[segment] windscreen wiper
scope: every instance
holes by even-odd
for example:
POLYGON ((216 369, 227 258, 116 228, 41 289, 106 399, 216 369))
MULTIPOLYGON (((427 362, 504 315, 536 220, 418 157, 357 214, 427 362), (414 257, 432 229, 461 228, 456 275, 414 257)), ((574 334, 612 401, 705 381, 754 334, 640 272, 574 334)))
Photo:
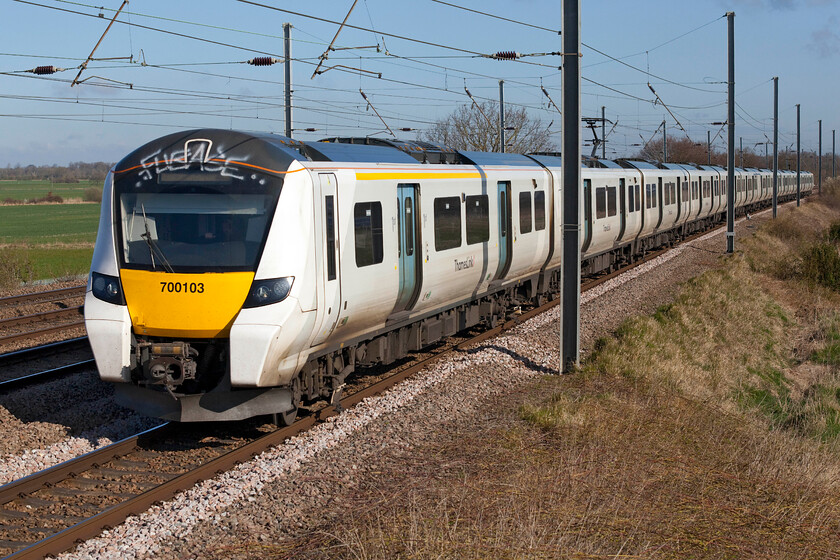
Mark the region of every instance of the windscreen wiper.
POLYGON ((169 273, 174 273, 174 271, 164 254, 157 243, 153 238, 150 232, 148 222, 145 211, 145 207, 141 203, 141 208, 143 216, 145 232, 140 237, 144 239, 149 247, 152 267, 154 271, 156 269, 155 260, 155 255, 157 254, 165 271, 169 273))

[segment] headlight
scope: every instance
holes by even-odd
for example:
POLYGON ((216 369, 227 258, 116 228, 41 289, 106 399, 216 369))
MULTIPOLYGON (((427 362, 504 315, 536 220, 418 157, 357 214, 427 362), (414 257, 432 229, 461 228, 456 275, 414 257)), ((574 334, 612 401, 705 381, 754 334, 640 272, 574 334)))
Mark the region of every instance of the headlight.
POLYGON ((284 277, 275 279, 261 280, 256 280, 253 282, 248 295, 243 305, 244 308, 251 308, 276 303, 285 299, 289 294, 293 283, 294 277, 284 277))
POLYGON ((92 285, 92 292, 95 297, 106 302, 118 305, 126 305, 119 278, 94 272, 91 273, 92 285))

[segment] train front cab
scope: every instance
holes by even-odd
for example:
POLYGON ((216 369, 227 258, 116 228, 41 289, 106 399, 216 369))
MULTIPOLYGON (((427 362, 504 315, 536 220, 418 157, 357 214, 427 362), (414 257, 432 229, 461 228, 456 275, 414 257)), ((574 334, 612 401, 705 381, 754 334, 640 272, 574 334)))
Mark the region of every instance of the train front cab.
MULTIPOLYGON (((225 131, 202 130, 170 135, 140 148, 118 164, 106 183, 85 308, 87 329, 101 378, 115 383, 117 402, 151 416, 180 421, 235 420, 259 414, 282 412, 292 406, 288 391, 266 387, 270 349, 248 337, 236 337, 237 323, 254 323, 255 316, 270 314, 274 324, 301 314, 298 302, 304 286, 295 286, 295 275, 300 276, 300 251, 286 250, 287 258, 274 258, 268 271, 259 265, 264 248, 277 233, 271 228, 286 173, 295 157, 287 150, 277 150, 253 136, 225 131), (232 371, 232 354, 252 356, 250 363, 239 361, 232 371)), ((300 216, 301 208, 290 208, 285 211, 300 216)))

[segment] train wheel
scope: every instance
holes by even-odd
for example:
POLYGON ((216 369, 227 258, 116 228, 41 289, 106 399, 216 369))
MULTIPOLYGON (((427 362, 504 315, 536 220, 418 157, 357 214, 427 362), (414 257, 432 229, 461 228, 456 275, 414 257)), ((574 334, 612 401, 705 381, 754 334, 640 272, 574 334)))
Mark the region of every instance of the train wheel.
POLYGON ((290 426, 296 420, 298 409, 296 406, 293 410, 283 413, 273 414, 273 423, 279 427, 290 426))
POLYGON ((302 398, 300 377, 295 377, 289 387, 294 405, 294 409, 281 413, 275 413, 273 416, 273 423, 279 427, 290 426, 296 419, 298 410, 298 406, 302 398))

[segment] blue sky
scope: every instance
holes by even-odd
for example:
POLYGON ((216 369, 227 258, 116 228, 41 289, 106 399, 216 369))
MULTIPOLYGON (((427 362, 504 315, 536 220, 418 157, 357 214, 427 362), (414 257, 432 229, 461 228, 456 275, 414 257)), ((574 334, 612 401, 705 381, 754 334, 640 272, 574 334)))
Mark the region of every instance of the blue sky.
MULTIPOLYGON (((116 161, 141 143, 177 130, 204 127, 283 132, 283 65, 256 67, 243 63, 255 56, 283 56, 282 23, 292 23, 294 137, 306 140, 338 135, 388 135, 384 125, 366 105, 361 89, 391 129, 412 128, 397 135, 409 138, 463 104, 470 104, 465 87, 478 99, 498 99, 498 80, 505 80, 505 102, 524 107, 551 129, 559 146, 561 120, 540 86, 560 105, 560 58, 546 53, 560 51, 561 2, 557 0, 484 0, 457 3, 513 22, 465 11, 434 0, 359 0, 347 22, 353 27, 341 31, 325 66, 335 67, 311 79, 319 58, 339 26, 315 18, 341 22, 353 0, 313 0, 297 3, 263 0, 259 6, 233 0, 132 0, 97 50, 95 57, 116 59, 92 61, 81 75, 84 84, 69 86, 122 0, 96 0, 102 11, 92 3, 51 0, 0 0, 0 165, 66 163, 74 161, 116 161), (530 55, 518 61, 498 61, 478 55, 510 50, 530 55), (66 70, 42 78, 22 71, 49 64, 66 70), (298 11, 286 14, 269 7, 298 11)), ((582 102, 584 116, 600 116, 601 106, 616 125, 609 137, 608 156, 629 156, 667 120, 669 136, 705 141, 708 129, 722 150, 725 133, 712 124, 726 119, 726 11, 736 12, 736 138, 742 137, 745 148, 772 139, 772 76, 780 76, 780 149, 795 143, 795 103, 801 103, 802 149, 817 149, 817 120, 823 119, 823 152, 831 152, 831 129, 840 128, 840 0, 622 1, 582 1, 582 43, 622 61, 625 65, 584 46, 582 102), (661 104, 654 105, 648 81, 673 112, 684 132, 661 104)))

